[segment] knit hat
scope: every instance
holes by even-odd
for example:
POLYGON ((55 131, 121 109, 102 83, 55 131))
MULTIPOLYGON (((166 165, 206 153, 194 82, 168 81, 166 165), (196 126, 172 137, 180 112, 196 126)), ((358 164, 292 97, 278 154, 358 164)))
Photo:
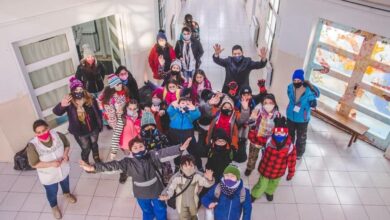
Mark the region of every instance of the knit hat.
POLYGON ((230 138, 227 134, 225 130, 222 128, 218 128, 213 131, 212 139, 215 141, 219 139, 222 139, 228 142, 229 144, 230 142, 230 138))
POLYGON ((141 128, 143 128, 149 125, 156 125, 156 122, 152 113, 147 111, 143 112, 141 120, 141 128))
POLYGON ((304 70, 300 69, 298 69, 294 71, 292 78, 292 80, 297 79, 301 79, 299 80, 304 81, 304 70))
POLYGON ((235 106, 233 101, 229 96, 225 95, 222 100, 220 107, 222 108, 223 107, 225 103, 229 103, 233 109, 234 107, 235 106))
POLYGON ((110 87, 110 88, 114 88, 117 85, 121 83, 122 83, 120 79, 117 75, 113 74, 110 74, 108 77, 108 83, 110 87))
POLYGON ((90 49, 90 45, 88 44, 83 44, 82 47, 83 54, 83 58, 85 58, 89 56, 91 56, 95 57, 95 55, 91 48, 90 49))
POLYGON ((72 76, 69 80, 69 87, 71 91, 75 90, 78 87, 83 87, 83 83, 74 76, 72 76))
POLYGON ((277 117, 274 119, 274 123, 275 125, 273 129, 273 133, 282 132, 288 134, 288 130, 286 122, 286 118, 283 116, 281 117, 277 117))
POLYGON ((237 166, 233 164, 229 164, 224 170, 223 174, 226 174, 230 173, 236 176, 238 181, 239 179, 240 181, 240 171, 237 166))
POLYGON ((240 95, 247 94, 252 94, 252 90, 251 90, 250 86, 245 85, 241 87, 240 91, 240 95))
POLYGON ((158 35, 157 33, 156 41, 158 41, 160 39, 165 39, 167 42, 167 36, 166 38, 165 31, 163 30, 159 30, 158 35))
POLYGON ((171 70, 174 65, 175 65, 179 66, 180 70, 182 69, 182 65, 180 60, 179 59, 175 59, 174 62, 173 60, 170 66, 170 68, 171 70))

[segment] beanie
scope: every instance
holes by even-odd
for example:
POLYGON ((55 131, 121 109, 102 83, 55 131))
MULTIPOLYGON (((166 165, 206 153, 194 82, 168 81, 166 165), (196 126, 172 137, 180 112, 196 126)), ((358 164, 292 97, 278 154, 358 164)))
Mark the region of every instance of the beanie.
POLYGON ((83 58, 85 58, 89 56, 91 56, 95 57, 95 55, 91 48, 90 49, 90 45, 88 44, 83 44, 82 47, 83 54, 83 58))
POLYGON ((298 69, 294 71, 292 78, 292 80, 297 79, 301 79, 299 80, 304 81, 304 70, 300 69, 298 69))
POLYGON ((156 125, 156 122, 152 113, 147 111, 143 112, 141 120, 141 128, 143 128, 148 125, 156 125))
POLYGON ((225 130, 222 128, 218 128, 213 131, 212 139, 215 141, 219 139, 222 139, 229 143, 230 143, 230 138, 227 134, 225 130))
POLYGON ((108 83, 110 87, 110 88, 114 88, 117 85, 121 83, 122 83, 120 79, 117 75, 113 74, 110 74, 108 77, 108 83))
POLYGON ((247 94, 252 94, 252 91, 250 87, 251 86, 245 85, 241 87, 240 91, 240 95, 247 94))
POLYGON ((71 91, 75 90, 78 87, 83 87, 83 83, 74 76, 72 76, 69 80, 69 87, 71 91))
POLYGON ((165 31, 164 30, 160 30, 157 35, 156 40, 157 41, 160 39, 165 39, 167 42, 167 36, 166 38, 165 31))
POLYGON ((180 60, 179 59, 175 59, 174 62, 173 60, 170 66, 170 68, 171 70, 174 65, 175 65, 179 66, 180 70, 182 69, 182 65, 180 60))
POLYGON ((240 181, 240 171, 237 166, 233 164, 229 164, 224 170, 223 174, 226 174, 230 173, 236 176, 238 181, 239 179, 240 181))

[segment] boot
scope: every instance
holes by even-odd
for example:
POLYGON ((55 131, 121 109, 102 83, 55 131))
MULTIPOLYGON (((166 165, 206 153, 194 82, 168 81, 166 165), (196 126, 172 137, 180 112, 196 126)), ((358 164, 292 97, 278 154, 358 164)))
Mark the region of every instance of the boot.
POLYGON ((119 183, 124 184, 126 181, 128 176, 126 175, 128 174, 126 174, 122 172, 123 173, 120 173, 119 183))
POLYGON ((253 170, 250 170, 246 169, 244 174, 246 175, 244 176, 250 176, 250 175, 252 171, 253 170))
POLYGON ((273 201, 273 195, 268 195, 270 194, 265 193, 267 201, 273 201))
POLYGON ((61 211, 60 210, 58 206, 58 205, 54 207, 52 207, 52 213, 55 219, 61 219, 62 217, 61 211))
POLYGON ((73 203, 72 204, 77 202, 77 199, 73 194, 69 193, 65 193, 64 196, 68 201, 69 203, 73 203))

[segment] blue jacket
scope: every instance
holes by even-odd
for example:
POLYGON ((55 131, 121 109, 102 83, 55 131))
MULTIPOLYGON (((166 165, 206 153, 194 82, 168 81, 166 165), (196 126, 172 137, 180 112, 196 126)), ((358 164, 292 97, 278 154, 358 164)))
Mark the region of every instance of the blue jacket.
POLYGON ((245 200, 242 204, 240 201, 240 192, 242 187, 244 187, 242 180, 238 188, 232 198, 228 197, 221 192, 219 198, 220 199, 215 198, 215 190, 218 183, 213 186, 201 199, 202 206, 209 207, 210 203, 214 202, 218 203, 214 210, 214 216, 215 220, 239 220, 242 212, 243 214, 243 220, 250 220, 251 218, 252 206, 250 197, 250 193, 248 189, 245 189, 246 193, 245 200))
POLYGON ((315 102, 316 98, 318 98, 320 94, 320 92, 318 88, 313 85, 315 92, 311 91, 310 87, 306 87, 306 91, 304 92, 296 104, 295 99, 295 91, 293 84, 291 83, 288 87, 287 94, 289 98, 289 103, 286 110, 286 114, 288 119, 294 122, 301 123, 307 122, 310 120, 311 108, 311 103, 315 102), (295 112, 294 110, 295 107, 295 112))
POLYGON ((192 129, 194 128, 193 123, 193 122, 199 118, 200 118, 201 114, 198 108, 194 110, 183 113, 177 108, 176 108, 171 105, 170 105, 167 110, 168 115, 170 119, 170 128, 181 130, 185 130, 192 129))

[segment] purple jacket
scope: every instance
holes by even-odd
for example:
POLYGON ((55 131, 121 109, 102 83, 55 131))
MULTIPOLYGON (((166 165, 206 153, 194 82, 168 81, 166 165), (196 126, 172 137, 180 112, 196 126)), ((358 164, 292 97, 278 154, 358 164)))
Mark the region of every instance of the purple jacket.
MULTIPOLYGON (((193 83, 191 87, 192 88, 186 88, 190 90, 190 96, 193 103, 193 104, 198 105, 200 102, 200 96, 197 91, 198 89, 198 84, 194 82, 193 83)), ((204 78, 204 89, 207 89, 212 90, 212 89, 210 81, 206 78, 204 78)), ((187 87, 188 85, 188 83, 184 83, 186 84, 182 86, 184 87, 187 87)))
MULTIPOLYGON (((72 104, 66 107, 62 107, 60 102, 53 109, 53 113, 58 116, 62 115, 66 112, 68 116, 69 125, 68 130, 70 133, 76 136, 81 136, 81 128, 79 120, 78 121, 77 111, 76 107, 72 104)), ((100 132, 103 126, 102 117, 101 111, 100 111, 96 100, 94 98, 92 108, 96 118, 98 119, 96 123, 97 123, 100 132)))

